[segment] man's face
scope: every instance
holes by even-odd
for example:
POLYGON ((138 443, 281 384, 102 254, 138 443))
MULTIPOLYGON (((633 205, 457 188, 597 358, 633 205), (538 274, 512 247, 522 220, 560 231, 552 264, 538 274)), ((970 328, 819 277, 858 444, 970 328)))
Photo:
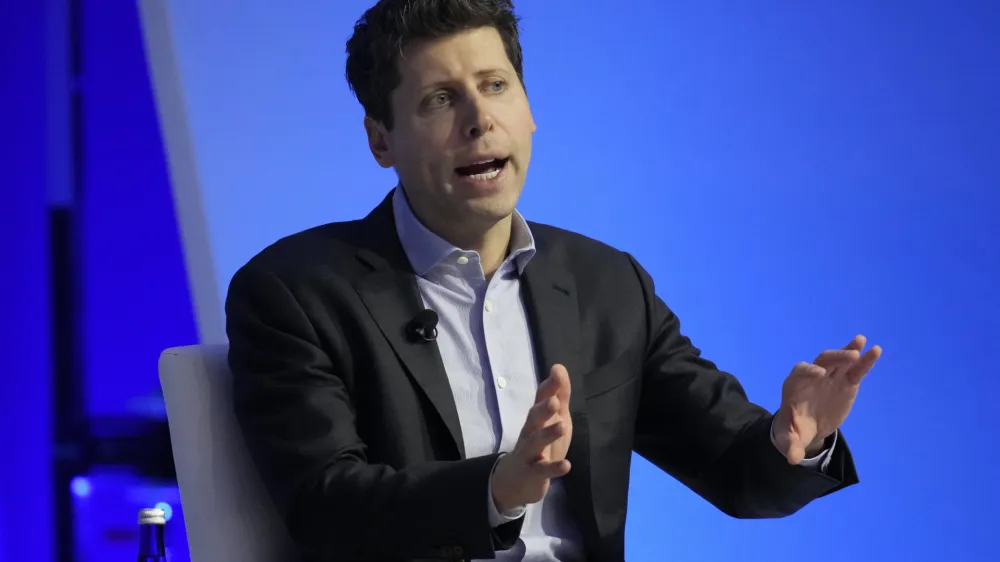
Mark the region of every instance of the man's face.
POLYGON ((413 45, 406 50, 398 65, 402 80, 398 88, 392 93, 393 129, 388 131, 379 123, 365 119, 373 154, 382 166, 395 168, 416 213, 433 228, 449 230, 471 228, 489 228, 512 213, 523 187, 531 153, 531 141, 535 127, 525 92, 507 56, 499 33, 492 26, 462 32, 442 39, 413 45))

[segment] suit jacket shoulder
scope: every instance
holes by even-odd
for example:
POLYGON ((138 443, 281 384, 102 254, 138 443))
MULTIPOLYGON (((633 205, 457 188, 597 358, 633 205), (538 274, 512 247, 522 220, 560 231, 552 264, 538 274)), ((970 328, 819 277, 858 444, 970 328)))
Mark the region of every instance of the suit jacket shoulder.
POLYGON ((305 284, 313 286, 330 280, 352 282, 374 269, 386 268, 413 273, 395 231, 390 193, 370 214, 362 219, 324 224, 282 238, 265 248, 247 262, 236 275, 245 270, 251 270, 273 274, 290 286, 305 284))
MULTIPOLYGON (((579 316, 574 330, 581 350, 588 350, 579 356, 580 363, 578 367, 588 372, 613 363, 639 365, 651 332, 648 310, 652 295, 652 286, 643 281, 648 278, 629 254, 610 245, 579 233, 539 223, 529 223, 539 252, 528 265, 526 274, 530 277, 533 268, 545 269, 570 281, 579 316)), ((639 374, 636 369, 621 369, 619 377, 601 377, 601 382, 594 380, 586 393, 597 393, 639 374)))
POLYGON ((635 299, 644 300, 644 288, 641 277, 644 273, 630 254, 608 244, 579 233, 540 223, 529 223, 539 249, 539 257, 553 266, 563 268, 574 277, 582 306, 601 304, 608 306, 622 305, 635 299))
POLYGON ((608 267, 630 268, 629 261, 624 252, 608 244, 579 233, 546 224, 529 221, 529 225, 541 252, 549 258, 555 260, 571 270, 585 269, 597 265, 608 267))
POLYGON ((356 242, 358 231, 362 229, 361 221, 345 221, 325 224, 283 237, 263 249, 250 259, 241 269, 252 269, 272 272, 282 278, 295 278, 303 275, 333 273, 337 266, 343 267, 353 260, 358 250, 356 242))

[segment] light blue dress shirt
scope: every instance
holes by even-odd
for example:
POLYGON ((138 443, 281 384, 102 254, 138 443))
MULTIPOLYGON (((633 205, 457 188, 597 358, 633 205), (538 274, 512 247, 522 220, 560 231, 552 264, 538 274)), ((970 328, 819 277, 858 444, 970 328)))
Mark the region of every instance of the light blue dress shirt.
MULTIPOLYGON (((477 252, 457 248, 428 230, 413 214, 402 188, 398 186, 392 198, 397 233, 415 274, 424 306, 434 310, 439 316, 437 341, 457 409, 466 453, 469 458, 513 450, 540 381, 526 312, 520 294, 520 275, 535 253, 534 239, 525 219, 515 210, 512 223, 510 252, 495 274, 487 281, 477 252)), ((519 540, 511 550, 497 552, 497 560, 533 562, 572 562, 583 559, 583 542, 569 512, 564 486, 556 479, 542 501, 504 514, 498 513, 488 489, 484 489, 484 502, 488 502, 491 525, 496 526, 521 516, 525 517, 519 540)), ((825 468, 830 451, 803 462, 806 466, 825 468)))

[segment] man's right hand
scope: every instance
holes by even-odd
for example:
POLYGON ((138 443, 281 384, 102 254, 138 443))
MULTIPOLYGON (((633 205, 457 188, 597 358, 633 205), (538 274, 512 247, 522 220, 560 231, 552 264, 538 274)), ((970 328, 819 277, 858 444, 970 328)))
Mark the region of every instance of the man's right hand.
POLYGON ((539 386, 534 404, 531 408, 513 451, 501 457, 494 470, 491 483, 494 504, 501 513, 540 501, 548 490, 550 479, 564 476, 570 471, 570 462, 565 458, 572 438, 572 420, 569 412, 570 390, 570 379, 565 367, 557 364, 553 366, 547 379, 539 386))

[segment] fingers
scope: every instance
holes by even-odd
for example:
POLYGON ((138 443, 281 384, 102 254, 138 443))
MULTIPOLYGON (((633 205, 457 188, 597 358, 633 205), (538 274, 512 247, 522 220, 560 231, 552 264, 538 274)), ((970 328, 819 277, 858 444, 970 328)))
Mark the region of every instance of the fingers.
POLYGON ((843 349, 825 351, 816 358, 814 364, 823 368, 829 373, 838 378, 842 373, 854 384, 859 383, 870 370, 881 355, 881 347, 876 345, 863 354, 861 353, 867 342, 865 335, 856 335, 843 349))
POLYGON ((866 342, 866 336, 859 334, 852 339, 843 349, 846 350, 855 350, 860 351, 864 349, 866 342))
POLYGON ((530 432, 524 439, 518 441, 515 450, 526 462, 534 462, 542 459, 545 449, 555 441, 566 434, 569 429, 568 425, 565 421, 560 421, 530 432))
POLYGON ((827 371, 825 368, 815 364, 803 361, 798 363, 793 369, 793 374, 804 376, 821 377, 826 375, 827 371))
POLYGON ((559 478, 564 476, 569 473, 571 466, 570 461, 563 459, 563 460, 551 462, 545 461, 536 462, 528 467, 536 478, 550 479, 559 478))
POLYGON ((528 415, 519 437, 515 450, 528 462, 534 462, 544 457, 545 449, 560 438, 568 435, 571 430, 571 420, 568 414, 570 395, 570 381, 567 369, 563 365, 557 364, 552 367, 548 377, 540 384, 536 394, 536 402, 529 411, 528 415))
POLYGON ((554 396, 558 397, 562 401, 564 406, 568 406, 570 395, 570 381, 567 369, 562 364, 555 364, 550 370, 549 374, 544 381, 540 384, 536 394, 535 402, 537 403, 554 396))
POLYGON ((522 439, 529 435, 533 432, 545 427, 552 418, 559 410, 560 403, 558 397, 552 396, 542 401, 537 403, 530 408, 525 422, 520 435, 522 439))
POLYGON ((857 361, 860 356, 859 350, 855 349, 844 349, 840 350, 830 350, 822 352, 814 361, 815 364, 828 370, 838 367, 847 366, 857 361))
POLYGON ((847 371, 845 375, 850 382, 854 384, 859 384, 868 373, 881 356, 882 350, 880 346, 876 345, 871 348, 857 361, 847 371))
POLYGON ((535 403, 541 402, 555 395, 555 382, 550 375, 544 379, 536 391, 535 403))
POLYGON ((550 370, 548 379, 554 387, 555 395, 559 398, 562 403, 563 407, 568 407, 571 391, 571 385, 568 371, 565 366, 556 363, 550 370))

